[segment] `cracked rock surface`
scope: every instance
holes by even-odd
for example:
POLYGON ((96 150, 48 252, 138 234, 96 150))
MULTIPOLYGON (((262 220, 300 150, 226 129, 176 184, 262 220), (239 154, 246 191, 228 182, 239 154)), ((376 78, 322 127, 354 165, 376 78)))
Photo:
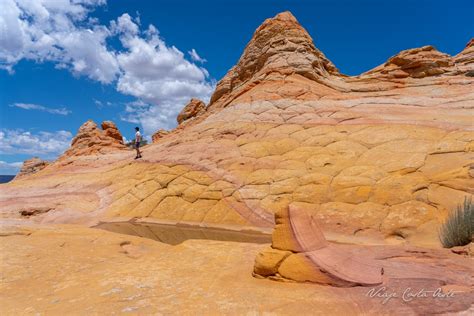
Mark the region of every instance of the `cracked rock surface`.
POLYGON ((143 149, 143 160, 134 161, 132 152, 124 150, 114 125, 106 124, 103 132, 90 120, 81 127, 69 150, 48 168, 1 186, 1 213, 3 217, 21 217, 17 212, 39 207, 52 210, 38 216, 38 221, 71 222, 87 222, 105 218, 145 218, 168 221, 267 227, 274 225, 274 213, 287 207, 291 203, 301 203, 317 218, 325 229, 348 234, 377 236, 391 242, 409 241, 421 245, 438 245, 436 228, 454 206, 473 193, 474 138, 473 134, 474 78, 465 75, 473 69, 471 43, 455 58, 441 53, 430 46, 401 52, 385 64, 357 77, 342 76, 315 46, 310 36, 290 13, 286 12, 266 21, 258 28, 239 61, 218 84, 210 103, 203 113, 143 149), (404 70, 408 76, 391 75, 404 70), (425 71, 426 76, 413 75, 425 71))
POLYGON ((344 76, 315 46, 309 34, 288 11, 266 20, 256 31, 236 65, 219 82, 209 104, 184 108, 181 125, 171 131, 157 131, 151 144, 142 147, 142 159, 134 160, 135 153, 123 145, 121 134, 112 122, 103 122, 101 131, 93 121, 84 122, 69 148, 57 161, 0 186, 1 310, 4 314, 66 313, 72 309, 91 314, 109 314, 117 312, 203 314, 236 314, 270 312, 277 314, 314 314, 333 315, 356 313, 368 315, 392 314, 417 315, 435 311, 447 314, 472 312, 472 258, 465 258, 473 246, 446 251, 415 247, 440 248, 436 231, 451 209, 474 193, 474 61, 473 40, 457 56, 449 56, 430 46, 402 51, 377 68, 355 77, 344 76), (253 228, 274 230, 271 245, 190 239, 176 246, 88 228, 102 221, 137 221, 173 224, 186 224, 236 229, 253 228), (368 287, 384 284, 380 266, 387 268, 391 289, 402 295, 404 288, 458 291, 460 296, 443 300, 420 300, 402 304, 400 297, 382 305, 381 298, 368 297, 368 287), (321 229, 305 234, 308 219, 291 234, 283 215, 292 205, 316 221, 321 229), (314 282, 319 284, 301 284, 252 278, 252 269, 256 275, 282 281, 314 282), (314 238, 300 245, 293 238, 297 233, 314 238), (371 274, 360 273, 370 258, 371 274), (349 261, 355 260, 354 270, 344 270, 349 261))

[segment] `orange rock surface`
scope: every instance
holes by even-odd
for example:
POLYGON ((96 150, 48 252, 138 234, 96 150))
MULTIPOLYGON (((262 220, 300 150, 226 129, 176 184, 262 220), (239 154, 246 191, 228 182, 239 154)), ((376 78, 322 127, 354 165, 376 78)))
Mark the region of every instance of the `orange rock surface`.
POLYGON ((82 124, 69 149, 48 167, 0 185, 0 214, 2 218, 1 269, 5 277, 0 287, 2 313, 11 314, 44 312, 67 313, 69 307, 91 314, 135 311, 139 313, 251 313, 304 314, 310 310, 327 316, 355 312, 368 315, 392 314, 426 314, 435 308, 440 313, 472 312, 473 291, 470 247, 450 250, 420 248, 439 248, 437 229, 448 213, 468 196, 473 196, 474 158, 474 61, 473 40, 456 57, 442 53, 430 46, 402 51, 377 68, 355 77, 344 76, 315 46, 311 37, 291 13, 285 12, 265 21, 256 31, 236 65, 220 81, 206 108, 201 104, 183 110, 182 123, 170 133, 157 132, 152 143, 142 149, 144 159, 134 160, 134 152, 124 146, 114 123, 104 122, 101 131, 92 120, 82 124), (187 241, 175 247, 152 241, 65 224, 93 225, 101 221, 138 221, 239 228, 274 229, 271 246, 213 241, 187 241), (456 291, 457 296, 442 300, 433 298, 409 303, 397 298, 382 305, 383 297, 370 297, 370 288, 384 287, 401 295, 405 288, 456 291), (255 275, 285 281, 314 282, 310 284, 274 282, 251 277, 253 264, 255 275))
MULTIPOLYGON (((276 226, 273 233, 272 246, 263 250, 257 257, 255 262, 254 273, 265 277, 284 278, 302 282, 306 281, 342 287, 363 286, 382 286, 390 288, 402 280, 417 279, 427 284, 439 282, 444 285, 458 286, 469 289, 469 297, 474 296, 474 269, 471 259, 455 255, 448 250, 434 250, 403 246, 338 244, 327 241, 316 219, 310 215, 304 208, 291 204, 288 209, 276 215, 276 226), (270 259, 278 256, 278 260, 270 259)), ((458 249, 462 254, 467 250, 458 249)))
POLYGON ((356 77, 342 76, 335 67, 315 46, 310 36, 288 11, 265 21, 256 31, 239 61, 219 83, 205 112, 144 149, 142 161, 133 161, 133 152, 125 151, 117 138, 99 130, 93 122, 85 122, 62 158, 44 170, 1 187, 1 213, 19 217, 19 210, 32 212, 37 207, 51 210, 38 216, 38 221, 85 222, 114 218, 146 218, 165 221, 272 227, 275 213, 296 202, 306 205, 325 230, 346 234, 371 235, 390 241, 402 239, 419 245, 438 246, 437 227, 450 210, 473 192, 474 135, 473 131, 474 83, 471 43, 455 58, 442 53, 429 46, 402 52, 380 67, 356 77))
MULTIPOLYGON (((473 297, 468 288, 429 280, 401 279, 385 289, 378 287, 333 287, 316 284, 307 284, 288 282, 276 282, 264 279, 253 278, 251 274, 254 258, 265 246, 256 244, 205 240, 189 240, 175 247, 146 239, 72 225, 28 225, 9 222, 1 222, 0 265, 3 280, 0 284, 0 311, 2 315, 29 314, 110 314, 127 313, 148 315, 153 314, 204 314, 209 315, 271 313, 277 315, 309 314, 322 315, 388 315, 424 315, 432 313, 434 307, 438 314, 470 314, 473 297), (416 294, 423 290, 434 291, 438 289, 443 297, 434 298, 432 293, 416 294), (409 286, 409 290, 405 295, 409 301, 404 301, 403 294, 409 286), (454 291, 454 296, 447 296, 454 291)), ((419 261, 430 260, 429 254, 419 254, 419 261)), ((443 262, 452 264, 449 254, 444 254, 443 262)), ((403 262, 402 257, 389 260, 403 262)))
POLYGON ((103 121, 101 125, 102 129, 104 132, 105 136, 111 137, 111 138, 115 139, 118 143, 123 144, 123 138, 120 132, 116 126, 112 121, 103 121))
POLYGON ((44 168, 50 164, 48 161, 45 161, 37 157, 33 157, 33 158, 25 160, 20 170, 16 176, 15 178, 17 179, 24 176, 35 173, 44 168))
POLYGON ((152 135, 152 142, 155 143, 159 141, 160 139, 169 134, 169 131, 168 131, 164 129, 160 129, 152 135))
POLYGON ((178 124, 180 124, 187 120, 200 115, 204 113, 206 109, 206 106, 204 102, 198 99, 197 99, 192 98, 189 102, 182 110, 179 114, 178 113, 177 120, 178 124))

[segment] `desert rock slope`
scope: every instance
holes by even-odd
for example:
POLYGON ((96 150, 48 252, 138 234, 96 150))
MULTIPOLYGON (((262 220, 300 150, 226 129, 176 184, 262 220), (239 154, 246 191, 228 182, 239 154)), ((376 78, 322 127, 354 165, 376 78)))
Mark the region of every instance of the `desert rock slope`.
POLYGON ((474 54, 472 41, 456 56, 452 57, 429 46, 404 51, 392 57, 384 64, 357 77, 344 76, 315 46, 310 36, 288 11, 266 21, 257 29, 238 62, 217 85, 209 105, 204 110, 199 100, 193 100, 180 115, 179 122, 194 116, 155 143, 144 148, 144 160, 133 161, 131 152, 123 150, 119 132, 112 122, 104 122, 102 131, 92 122, 86 122, 80 129, 69 150, 53 164, 42 170, 1 187, 1 210, 4 217, 20 216, 21 211, 42 208, 39 221, 72 222, 116 218, 145 218, 164 221, 272 227, 275 212, 295 202, 312 212, 327 229, 354 234, 374 234, 387 239, 404 239, 422 242, 436 242, 435 229, 450 209, 473 192, 473 160, 474 54))
POLYGON ((474 277, 471 258, 440 248, 436 230, 451 210, 474 192, 474 41, 470 41, 458 55, 451 56, 428 46, 402 51, 381 65, 358 76, 345 76, 314 44, 312 39, 291 13, 285 12, 264 21, 254 34, 235 66, 219 81, 208 105, 194 98, 179 115, 177 129, 156 131, 152 143, 143 147, 143 159, 133 160, 134 152, 123 144, 122 135, 113 122, 102 122, 101 129, 91 120, 82 125, 67 152, 50 164, 35 160, 26 163, 21 175, 8 184, 0 184, 1 248, 2 259, 1 310, 8 313, 67 312, 69 307, 94 313, 135 312, 232 313, 295 313, 344 314, 355 311, 365 314, 427 314, 435 307, 439 313, 472 312, 474 277), (254 229, 269 232, 275 227, 271 245, 191 239, 176 246, 85 227, 104 222, 120 221, 188 224, 237 230, 254 229), (454 289, 460 293, 455 300, 426 300, 413 304, 392 300, 385 305, 375 304, 367 296, 367 286, 386 285, 400 291, 405 287, 454 289), (296 284, 291 281, 312 282, 320 284, 296 284), (88 292, 78 296, 89 283, 88 292), (291 282, 274 282, 263 277, 291 282))

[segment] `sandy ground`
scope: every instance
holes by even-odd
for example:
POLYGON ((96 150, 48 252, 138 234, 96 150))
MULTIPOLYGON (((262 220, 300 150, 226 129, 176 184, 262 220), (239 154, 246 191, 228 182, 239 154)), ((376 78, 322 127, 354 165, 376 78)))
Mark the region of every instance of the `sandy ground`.
POLYGON ((0 311, 2 315, 86 315, 131 313, 144 315, 154 314, 207 315, 222 314, 257 315, 290 314, 341 315, 348 313, 370 315, 415 314, 411 304, 402 304, 397 297, 382 305, 382 298, 367 298, 368 288, 334 288, 313 284, 302 284, 252 278, 253 265, 256 254, 267 245, 259 244, 203 240, 188 240, 178 245, 173 246, 148 239, 71 225, 30 226, 11 221, 2 224, 0 236, 1 275, 0 294, 0 311))

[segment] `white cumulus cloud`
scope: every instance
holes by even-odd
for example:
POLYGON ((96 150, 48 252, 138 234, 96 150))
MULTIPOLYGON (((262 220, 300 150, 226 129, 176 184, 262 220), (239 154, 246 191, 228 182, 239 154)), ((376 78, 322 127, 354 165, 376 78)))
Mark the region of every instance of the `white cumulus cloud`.
POLYGON ((55 63, 56 67, 67 69, 77 76, 83 75, 104 84, 114 83, 118 92, 136 97, 137 101, 126 106, 122 118, 142 125, 146 134, 151 134, 160 128, 173 128, 176 124, 176 115, 192 97, 208 101, 214 88, 214 82, 210 78, 206 69, 196 64, 206 62, 194 49, 188 52, 190 60, 177 48, 166 43, 155 26, 151 25, 145 30, 141 29, 140 20, 125 13, 112 22, 107 26, 99 23, 97 19, 89 17, 90 12, 99 6, 105 5, 106 0, 2 0, 2 8, 0 12, 0 67, 13 73, 15 64, 23 59, 33 60, 39 62, 49 61, 55 63), (118 38, 122 47, 107 47, 107 40, 118 38))
POLYGON ((8 162, 0 160, 0 174, 16 174, 22 166, 23 162, 8 162))
POLYGON ((71 111, 66 108, 52 108, 36 104, 24 103, 15 103, 8 105, 11 107, 15 107, 27 110, 36 110, 50 113, 52 114, 67 115, 71 113, 71 111))
POLYGON ((35 133, 18 129, 0 129, 0 154, 8 155, 15 154, 24 154, 41 156, 44 158, 51 158, 59 155, 69 148, 72 138, 72 134, 68 131, 61 130, 54 132, 48 132, 42 131, 35 133))
POLYGON ((0 67, 13 73, 13 66, 22 59, 34 60, 39 62, 48 61, 56 63, 59 68, 66 68, 78 75, 85 75, 92 79, 105 83, 111 83, 120 72, 114 52, 107 49, 106 44, 106 38, 111 35, 108 28, 97 24, 95 20, 87 18, 89 13, 93 8, 105 4, 105 0, 2 0, 2 8, 0 15, 0 67))
POLYGON ((188 53, 191 57, 192 60, 198 62, 203 63, 207 61, 207 60, 201 57, 200 56, 194 48, 190 51, 188 51, 188 53))
POLYGON ((155 27, 150 26, 142 38, 137 32, 137 27, 133 27, 134 23, 127 13, 118 18, 116 25, 121 25, 119 36, 122 44, 127 50, 117 55, 118 60, 122 73, 117 83, 117 88, 121 93, 132 95, 142 100, 126 106, 126 116, 130 122, 140 122, 148 134, 152 133, 159 128, 173 128, 176 124, 176 116, 182 108, 191 97, 200 98, 207 102, 214 87, 208 80, 209 75, 206 70, 185 59, 184 54, 174 46, 168 46, 160 37, 155 27))
POLYGON ((15 162, 9 163, 4 161, 0 161, 0 165, 1 167, 5 167, 20 168, 22 166, 23 162, 15 162))

